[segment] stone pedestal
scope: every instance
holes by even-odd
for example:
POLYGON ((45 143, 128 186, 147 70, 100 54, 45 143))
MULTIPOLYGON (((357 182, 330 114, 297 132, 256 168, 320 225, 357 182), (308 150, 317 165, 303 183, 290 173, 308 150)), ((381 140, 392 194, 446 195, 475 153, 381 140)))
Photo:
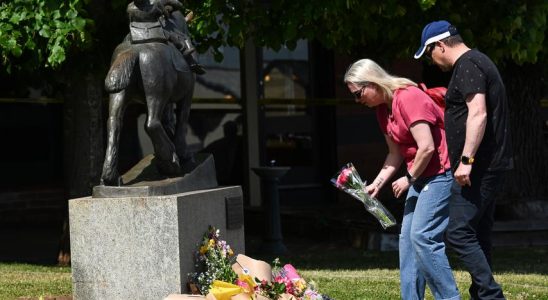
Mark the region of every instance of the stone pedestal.
POLYGON ((158 196, 115 198, 93 198, 89 197, 70 200, 69 207, 72 264, 73 296, 74 300, 103 299, 115 300, 120 299, 162 299, 170 294, 187 292, 188 273, 194 272, 194 253, 209 225, 220 229, 221 237, 231 245, 235 253, 245 253, 243 217, 243 203, 241 187, 237 186, 195 191, 167 196, 158 196))

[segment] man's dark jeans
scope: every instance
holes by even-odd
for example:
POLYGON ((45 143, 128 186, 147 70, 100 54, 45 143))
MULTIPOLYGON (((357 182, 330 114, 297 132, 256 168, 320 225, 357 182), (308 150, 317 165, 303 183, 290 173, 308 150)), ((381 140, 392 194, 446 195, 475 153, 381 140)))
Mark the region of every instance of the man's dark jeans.
POLYGON ((455 180, 453 184, 450 205, 450 211, 449 224, 447 230, 447 240, 471 275, 472 283, 469 291, 472 299, 505 299, 500 285, 494 280, 491 269, 491 233, 494 220, 495 200, 496 193, 501 185, 503 172, 481 172, 473 170, 471 176, 472 185, 461 188, 455 180))

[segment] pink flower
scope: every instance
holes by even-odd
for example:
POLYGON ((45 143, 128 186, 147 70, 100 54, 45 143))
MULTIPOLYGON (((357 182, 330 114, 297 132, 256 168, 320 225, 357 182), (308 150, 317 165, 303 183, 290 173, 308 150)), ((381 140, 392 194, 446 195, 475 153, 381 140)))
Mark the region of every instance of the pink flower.
POLYGON ((236 281, 236 285, 237 285, 241 287, 245 290, 249 290, 249 286, 247 282, 237 279, 236 281))
POLYGON ((335 187, 342 190, 363 203, 368 212, 377 218, 383 228, 385 229, 396 224, 394 217, 391 214, 377 199, 372 197, 368 194, 365 191, 366 182, 363 182, 352 163, 348 163, 343 167, 339 173, 330 180, 335 187))
POLYGON ((288 281, 290 280, 285 277, 279 275, 275 277, 274 280, 275 282, 280 283, 285 283, 290 282, 288 281))
POLYGON ((293 281, 295 280, 299 280, 301 278, 294 267, 290 264, 286 264, 283 268, 285 275, 287 278, 293 281))
POLYGON ((312 299, 316 299, 320 298, 320 294, 317 292, 313 290, 308 289, 308 290, 305 291, 305 296, 307 296, 307 298, 312 299))
POLYGON ((343 169, 339 175, 337 179, 337 184, 341 185, 345 185, 347 182, 352 172, 348 167, 347 169, 343 169))
POLYGON ((288 280, 284 282, 286 290, 284 291, 287 293, 293 295, 295 294, 294 287, 293 283, 290 281, 288 280))

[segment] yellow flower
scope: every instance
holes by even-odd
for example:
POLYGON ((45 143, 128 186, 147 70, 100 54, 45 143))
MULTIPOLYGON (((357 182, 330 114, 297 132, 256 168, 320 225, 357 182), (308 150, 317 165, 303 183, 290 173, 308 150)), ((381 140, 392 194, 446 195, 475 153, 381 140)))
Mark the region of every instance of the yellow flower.
POLYGON ((209 242, 209 247, 213 247, 215 245, 215 241, 212 239, 210 239, 209 242))
POLYGON ((201 255, 202 253, 202 255, 204 254, 208 251, 209 247, 206 245, 202 246, 201 246, 199 251, 201 255))
POLYGON ((305 280, 301 278, 295 282, 294 283, 294 284, 298 289, 303 290, 306 288, 306 284, 307 285, 305 280))
POLYGON ((229 256, 233 256, 234 254, 233 250, 232 249, 228 249, 228 254, 229 256))
POLYGON ((239 274, 238 277, 239 286, 242 288, 244 293, 250 294, 250 295, 254 293, 254 289, 257 285, 256 283, 250 275, 243 274, 239 274))

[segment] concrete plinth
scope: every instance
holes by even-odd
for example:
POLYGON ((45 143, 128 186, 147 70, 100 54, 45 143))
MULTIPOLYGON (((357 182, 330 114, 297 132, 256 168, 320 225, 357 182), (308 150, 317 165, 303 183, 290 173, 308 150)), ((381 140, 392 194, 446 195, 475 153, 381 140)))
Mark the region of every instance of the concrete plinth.
POLYGON ((114 198, 93 198, 89 197, 70 200, 69 206, 73 291, 73 298, 77 300, 98 299, 102 300, 131 299, 162 299, 170 294, 187 292, 188 273, 194 271, 194 253, 209 225, 220 229, 221 237, 229 243, 236 253, 245 253, 242 189, 238 186, 196 191, 166 196, 114 198))

